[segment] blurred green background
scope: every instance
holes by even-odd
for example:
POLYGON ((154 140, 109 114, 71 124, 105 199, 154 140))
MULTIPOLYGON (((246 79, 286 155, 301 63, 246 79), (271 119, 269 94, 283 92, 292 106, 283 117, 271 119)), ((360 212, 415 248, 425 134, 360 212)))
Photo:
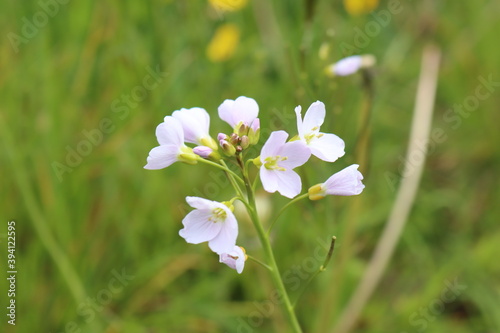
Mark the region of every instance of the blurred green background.
MULTIPOLYGON (((301 171, 305 188, 322 181, 335 172, 357 161, 355 151, 360 113, 365 96, 360 75, 332 78, 324 74, 324 67, 352 53, 373 54, 378 60, 373 71, 374 96, 368 161, 363 165, 366 189, 359 197, 330 197, 318 202, 302 202, 288 211, 274 228, 273 245, 293 299, 304 280, 321 262, 308 260, 335 234, 339 240, 329 269, 316 278, 298 304, 297 313, 305 332, 330 332, 364 272, 393 204, 408 139, 423 47, 432 42, 443 52, 432 127, 443 129, 447 140, 431 148, 415 204, 394 255, 374 295, 363 310, 353 332, 500 332, 500 266, 496 257, 500 245, 499 127, 500 83, 498 38, 500 2, 493 0, 443 2, 402 0, 387 24, 372 14, 351 15, 340 1, 251 1, 238 11, 224 11, 204 1, 10 1, 1 1, 0 92, 1 184, 0 248, 1 331, 15 332, 288 332, 281 310, 266 303, 272 288, 267 272, 250 260, 241 276, 220 263, 206 245, 189 245, 177 234, 187 210, 184 197, 191 194, 225 201, 233 195, 221 174, 204 165, 191 166, 179 163, 160 171, 143 170, 148 151, 157 144, 153 130, 165 116, 182 107, 204 107, 212 116, 211 135, 230 130, 216 115, 220 102, 243 95, 257 99, 263 132, 282 128, 295 135, 294 107, 322 100, 328 109, 324 131, 335 133, 346 141, 346 155, 333 165, 312 159, 301 171), (16 327, 7 324, 7 221, 16 221, 17 250, 16 327), (231 22, 239 31, 239 42, 224 62, 208 58, 206 50, 217 28, 231 22), (465 103, 473 103, 482 79, 493 81, 488 95, 463 114, 452 111, 465 103), (466 287, 451 302, 438 302, 454 280, 466 287), (152 89, 144 89, 144 80, 156 70, 155 81, 146 81, 152 89), (84 151, 80 158, 70 151, 84 151)), ((257 258, 262 254, 252 225, 241 215, 239 243, 257 258)), ((285 198, 260 192, 260 202, 272 208, 287 202, 285 198)), ((382 0, 372 12, 389 11, 392 2, 382 0)))

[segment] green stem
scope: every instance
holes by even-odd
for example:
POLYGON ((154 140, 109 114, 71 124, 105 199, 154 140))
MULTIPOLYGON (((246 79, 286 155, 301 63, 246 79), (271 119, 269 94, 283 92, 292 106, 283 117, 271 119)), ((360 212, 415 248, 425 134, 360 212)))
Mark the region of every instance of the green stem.
POLYGON ((336 237, 332 235, 332 239, 328 254, 327 255, 323 264, 314 273, 309 279, 298 294, 298 295, 294 302, 293 303, 294 308, 301 297, 314 278, 320 273, 326 270, 326 268, 330 260, 333 253, 336 239, 336 237))
POLYGON ((248 258, 254 261, 264 267, 270 271, 272 270, 272 268, 263 262, 256 258, 252 256, 248 255, 247 256, 248 258))
POLYGON ((243 179, 231 170, 230 170, 223 160, 219 160, 221 164, 216 163, 206 159, 200 158, 198 161, 215 167, 225 171, 226 172, 230 174, 243 185, 244 183, 243 179))
POLYGON ((280 274, 274 255, 268 236, 263 227, 258 216, 255 201, 254 191, 248 178, 247 170, 245 168, 244 164, 238 156, 238 161, 242 169, 244 179, 248 197, 249 207, 248 212, 256 229, 264 250, 270 268, 270 272, 273 282, 283 301, 283 304, 287 318, 295 333, 303 333, 295 314, 293 306, 288 295, 280 274))
POLYGON ((271 232, 272 228, 278 219, 282 214, 285 210, 293 204, 303 199, 308 197, 310 195, 307 193, 305 193, 295 198, 289 202, 284 206, 281 209, 276 216, 273 221, 270 225, 268 229, 267 234, 268 234, 271 232))

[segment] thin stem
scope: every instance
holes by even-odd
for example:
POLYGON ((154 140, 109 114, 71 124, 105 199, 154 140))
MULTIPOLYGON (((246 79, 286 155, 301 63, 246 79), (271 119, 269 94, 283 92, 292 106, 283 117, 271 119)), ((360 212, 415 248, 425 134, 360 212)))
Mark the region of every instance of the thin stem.
POLYGON ((303 199, 308 197, 309 193, 305 193, 295 198, 289 202, 284 206, 281 209, 276 216, 273 221, 270 225, 268 229, 267 233, 268 235, 271 231, 274 225, 278 219, 282 214, 285 210, 293 204, 303 199))
POLYGON ((252 256, 248 255, 247 256, 248 258, 254 261, 264 267, 270 271, 272 271, 272 268, 263 262, 256 258, 252 256))
POLYGON ((280 274, 269 239, 259 219, 256 208, 254 192, 248 177, 247 171, 240 157, 237 157, 239 164, 242 168, 243 175, 249 203, 248 212, 256 229, 269 264, 271 277, 277 290, 282 298, 287 318, 295 333, 302 333, 302 330, 299 324, 294 311, 293 306, 288 295, 280 274))
POLYGON ((243 185, 244 185, 244 183, 243 179, 227 167, 227 166, 223 160, 219 161, 222 163, 220 164, 216 163, 206 159, 200 158, 198 161, 215 167, 225 171, 230 174, 243 185))
MULTIPOLYGON (((245 198, 245 196, 239 185, 236 183, 235 178, 240 180, 243 181, 242 179, 229 169, 223 160, 220 161, 220 162, 224 168, 223 169, 226 173, 226 175, 231 183, 233 187, 237 193, 240 198, 243 199, 245 198)), ((241 200, 241 201, 245 203, 243 200, 241 200)))
POLYGON ((318 270, 313 273, 299 293, 297 297, 293 303, 294 309, 298 301, 302 296, 307 288, 315 277, 320 273, 326 270, 326 268, 332 256, 334 249, 336 238, 335 236, 332 236, 332 239, 328 254, 327 255, 324 262, 318 269, 318 270))

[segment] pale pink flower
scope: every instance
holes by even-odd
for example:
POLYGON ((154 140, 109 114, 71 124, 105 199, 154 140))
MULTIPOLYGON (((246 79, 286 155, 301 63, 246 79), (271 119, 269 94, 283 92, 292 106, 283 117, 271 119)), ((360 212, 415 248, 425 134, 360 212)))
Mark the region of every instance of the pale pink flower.
POLYGON ((260 157, 260 161, 262 164, 260 168, 260 176, 264 189, 268 192, 272 193, 278 191, 281 195, 292 198, 300 193, 302 184, 299 175, 293 169, 304 164, 309 159, 311 152, 301 141, 286 142, 288 135, 285 131, 276 131, 271 133, 270 137, 263 146, 260 157))
POLYGON ((321 159, 328 162, 333 162, 344 155, 345 153, 344 149, 345 145, 344 141, 334 134, 320 132, 320 128, 324 121, 326 112, 325 106, 322 102, 318 101, 311 104, 306 113, 303 120, 301 116, 301 106, 297 106, 295 110, 297 118, 297 123, 299 139, 310 148, 312 154, 321 159))
POLYGON ((218 254, 232 252, 236 243, 236 239, 238 235, 238 226, 237 221, 233 213, 225 204, 197 197, 187 197, 186 200, 189 205, 195 209, 186 215, 182 222, 185 227, 179 231, 179 235, 185 239, 188 243, 197 244, 204 242, 208 242, 210 249, 218 254))
POLYGON ((238 274, 241 274, 244 268, 245 262, 247 258, 247 254, 246 256, 245 251, 242 247, 236 246, 234 246, 233 251, 232 251, 228 253, 224 253, 220 254, 219 261, 220 262, 225 264, 231 268, 236 270, 238 274))
POLYGON ((363 178, 362 174, 357 170, 360 165, 354 164, 334 174, 324 183, 313 186, 309 189, 309 198, 312 200, 318 200, 328 195, 350 196, 360 194, 363 190, 365 186, 362 182, 363 178))
POLYGON ((217 149, 217 145, 213 139, 209 136, 210 117, 205 109, 197 107, 187 109, 183 108, 173 112, 172 117, 176 118, 181 123, 184 133, 184 140, 187 142, 209 147, 215 150, 217 149))
POLYGON ((177 161, 181 161, 192 164, 195 164, 197 159, 196 155, 192 153, 192 149, 188 147, 184 144, 184 135, 182 127, 178 120, 170 116, 164 118, 164 122, 158 125, 156 129, 156 136, 160 145, 151 150, 147 159, 147 164, 143 168, 152 170, 165 168, 177 161))
POLYGON ((257 103, 254 99, 243 96, 239 96, 236 100, 231 100, 227 99, 219 106, 218 111, 219 117, 230 125, 234 129, 242 125, 249 127, 256 121, 259 111, 259 107, 257 103))

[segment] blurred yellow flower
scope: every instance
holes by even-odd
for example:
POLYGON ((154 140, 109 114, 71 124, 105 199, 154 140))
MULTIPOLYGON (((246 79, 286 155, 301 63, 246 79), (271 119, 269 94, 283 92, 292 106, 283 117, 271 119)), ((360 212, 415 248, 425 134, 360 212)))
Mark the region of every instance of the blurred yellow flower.
POLYGON ((239 10, 245 6, 248 2, 248 0, 209 0, 210 4, 215 8, 219 10, 226 11, 235 11, 239 10))
POLYGON ((350 15, 355 16, 363 14, 369 13, 375 9, 378 6, 379 0, 344 0, 344 6, 346 10, 350 15))
POLYGON ((227 60, 231 58, 234 54, 238 44, 240 36, 240 30, 236 25, 227 23, 223 25, 217 29, 215 33, 206 50, 207 56, 212 62, 222 62, 227 60))

